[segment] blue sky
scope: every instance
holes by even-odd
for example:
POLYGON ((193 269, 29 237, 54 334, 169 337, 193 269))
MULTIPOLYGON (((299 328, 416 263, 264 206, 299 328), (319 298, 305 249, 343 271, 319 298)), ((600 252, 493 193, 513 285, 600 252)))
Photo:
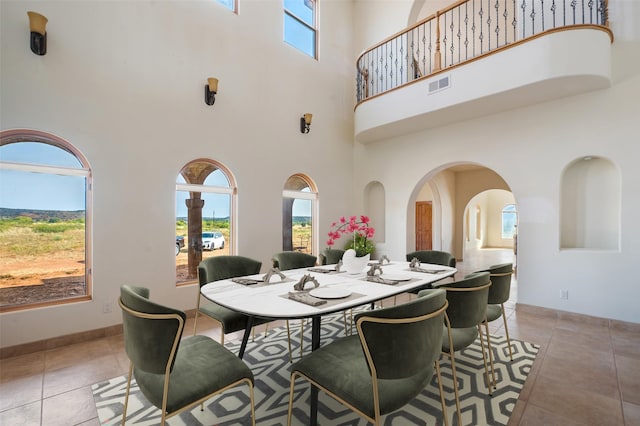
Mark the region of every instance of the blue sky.
MULTIPOLYGON (((0 169, 0 207, 22 209, 74 211, 85 210, 85 178, 81 176, 65 176, 0 169)), ((56 147, 42 143, 23 142, 4 145, 0 148, 0 160, 4 161, 76 168, 81 168, 81 164, 74 155, 56 147)), ((229 216, 230 196, 223 194, 201 193, 206 205, 203 208, 203 218, 224 218, 229 216)), ((187 210, 184 200, 188 197, 188 193, 179 190, 176 194, 176 217, 187 217, 187 210)), ((228 182, 223 173, 218 170, 210 175, 205 182, 205 185, 228 187, 228 182)), ((293 216, 310 216, 310 201, 300 200, 294 203, 293 216)), ((177 183, 184 183, 182 176, 178 176, 177 183)))
MULTIPOLYGON (((68 211, 85 210, 85 178, 81 176, 65 176, 0 169, 0 207, 11 208, 43 210, 63 210, 68 211)), ((74 155, 48 144, 27 142, 4 145, 0 148, 0 161, 24 162, 45 165, 81 168, 81 165, 74 155)))

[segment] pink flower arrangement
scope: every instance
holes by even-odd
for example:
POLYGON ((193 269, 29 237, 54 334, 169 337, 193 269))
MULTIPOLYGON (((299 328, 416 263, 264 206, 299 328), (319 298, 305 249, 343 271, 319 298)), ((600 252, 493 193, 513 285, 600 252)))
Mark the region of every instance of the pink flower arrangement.
POLYGON ((331 248, 340 237, 345 234, 353 234, 353 240, 347 243, 346 249, 350 248, 355 250, 358 256, 362 256, 371 253, 375 250, 375 244, 371 240, 375 233, 375 229, 369 225, 370 220, 368 216, 361 215, 361 216, 342 217, 336 222, 332 222, 328 236, 327 245, 331 248))

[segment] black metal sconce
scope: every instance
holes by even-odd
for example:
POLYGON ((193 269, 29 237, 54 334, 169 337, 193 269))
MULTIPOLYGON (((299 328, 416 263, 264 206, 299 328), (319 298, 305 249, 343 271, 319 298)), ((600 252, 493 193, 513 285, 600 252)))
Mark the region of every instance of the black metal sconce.
POLYGON ((216 78, 208 78, 208 83, 205 87, 205 103, 208 105, 213 105, 215 102, 215 96, 217 92, 218 88, 218 79, 216 78))
POLYGON ((301 133, 309 133, 310 129, 310 125, 312 121, 312 114, 310 113, 305 113, 300 119, 300 129, 301 133))
POLYGON ((45 55, 47 48, 47 39, 46 26, 48 19, 44 16, 38 13, 29 10, 28 14, 30 26, 30 47, 33 52, 38 55, 45 55))

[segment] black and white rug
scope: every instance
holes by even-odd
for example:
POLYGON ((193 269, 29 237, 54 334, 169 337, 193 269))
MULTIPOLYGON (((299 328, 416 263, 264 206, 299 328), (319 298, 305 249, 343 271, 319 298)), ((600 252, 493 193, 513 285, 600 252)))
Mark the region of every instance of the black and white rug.
MULTIPOLYGON (((483 362, 479 341, 455 356, 464 425, 506 425, 538 351, 537 345, 512 339, 513 361, 509 361, 508 348, 504 336, 491 336, 497 382, 497 388, 490 397, 485 386, 483 362)), ((255 374, 255 396, 256 424, 265 426, 286 425, 289 393, 290 375, 286 328, 271 329, 266 336, 256 336, 255 342, 248 344, 244 359, 255 374)), ((250 425, 247 386, 238 386, 207 401, 202 412, 199 406, 169 419, 168 424, 172 426, 250 425)), ((400 410, 385 416, 384 425, 442 425, 443 421, 436 378, 417 398, 400 410)), ((101 425, 121 425, 126 381, 126 375, 92 385, 94 399, 101 425)), ((320 391, 317 423, 325 425, 367 425, 365 420, 320 391)), ((144 426, 158 425, 160 421, 160 410, 151 405, 140 392, 133 381, 127 413, 127 425, 144 426)), ((292 425, 308 425, 309 383, 301 379, 297 384, 292 425)), ((457 424, 450 361, 444 356, 440 363, 450 424, 457 424)), ((342 314, 323 318, 321 338, 323 344, 344 335, 342 314)), ((299 354, 299 327, 292 327, 292 348, 295 356, 299 354)), ((229 342, 225 344, 234 354, 238 352, 239 342, 229 342)), ((305 349, 310 348, 310 327, 305 328, 305 349)))

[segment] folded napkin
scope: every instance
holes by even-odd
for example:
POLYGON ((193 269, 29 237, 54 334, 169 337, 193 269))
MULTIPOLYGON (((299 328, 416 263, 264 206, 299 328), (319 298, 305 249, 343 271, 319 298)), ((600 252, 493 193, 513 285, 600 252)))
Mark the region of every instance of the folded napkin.
POLYGON ((231 280, 236 283, 244 285, 251 285, 258 284, 260 281, 254 279, 242 278, 232 278, 231 280))
POLYGON ((308 268, 307 270, 311 272, 324 273, 329 273, 337 271, 335 269, 317 268, 308 268))
POLYGON ((379 283, 383 284, 394 285, 399 283, 400 281, 399 280, 387 279, 380 276, 367 276, 366 279, 367 281, 379 283))
POLYGON ((418 267, 414 267, 410 270, 414 272, 419 272, 433 274, 437 274, 443 272, 444 272, 444 270, 432 269, 426 269, 418 267))
POLYGON ((327 301, 322 299, 317 298, 313 296, 306 292, 288 292, 288 298, 312 306, 318 306, 327 303, 327 301))

